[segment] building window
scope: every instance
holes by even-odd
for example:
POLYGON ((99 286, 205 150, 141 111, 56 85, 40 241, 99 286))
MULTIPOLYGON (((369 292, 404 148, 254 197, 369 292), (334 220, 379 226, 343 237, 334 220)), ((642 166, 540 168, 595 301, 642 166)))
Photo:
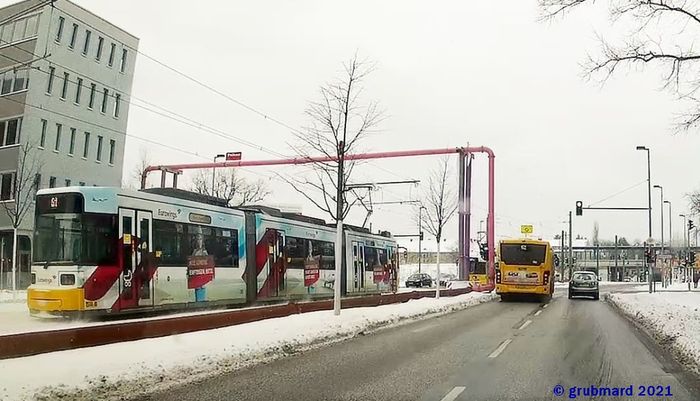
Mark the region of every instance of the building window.
POLYGON ((89 148, 90 134, 89 132, 85 132, 84 135, 84 141, 83 158, 87 158, 89 153, 89 148))
POLYGON ((103 91, 103 98, 102 102, 101 111, 102 113, 106 113, 108 100, 108 96, 109 96, 107 87, 103 91))
POLYGON ((69 150, 68 154, 71 155, 75 154, 74 153, 75 143, 76 130, 75 128, 71 128, 69 150))
POLYGON ((46 93, 51 94, 54 80, 55 72, 55 68, 53 67, 49 67, 49 75, 46 93))
POLYGON ((122 73, 125 72, 127 60, 127 50, 123 48, 122 55, 120 66, 120 70, 122 73))
POLYGON ((14 20, 0 26, 0 38, 1 42, 0 45, 4 45, 23 40, 28 38, 35 37, 37 33, 38 15, 34 15, 28 17, 14 20))
POLYGON ((86 30, 86 34, 85 38, 84 45, 82 53, 83 55, 87 55, 89 51, 90 40, 91 36, 91 31, 87 30, 86 30))
POLYGON ((83 84, 83 80, 82 78, 78 78, 77 81, 76 94, 75 98, 75 102, 76 104, 80 104, 81 91, 82 91, 83 84))
POLYGON ((71 185, 71 179, 65 179, 65 185, 66 187, 70 187, 71 185))
POLYGON ((75 45, 77 38, 78 30, 78 26, 75 22, 72 27, 71 40, 70 38, 69 48, 72 49, 76 46, 75 45))
POLYGON ((120 113, 120 104, 121 96, 120 94, 116 94, 115 97, 114 116, 116 118, 118 118, 120 113))
POLYGON ((19 143, 20 136, 21 122, 21 118, 17 118, 9 120, 0 121, 0 146, 5 146, 14 145, 19 143))
POLYGON ((100 36, 99 38, 98 36, 98 43, 96 55, 96 60, 99 61, 100 61, 104 43, 104 38, 100 36))
POLYGON ((116 44, 112 43, 111 43, 110 47, 110 51, 108 61, 108 66, 112 67, 113 66, 116 49, 116 44))
POLYGON ((65 21, 65 17, 59 16, 58 22, 58 26, 55 40, 58 44, 61 41, 64 28, 65 21))
POLYGON ((0 74, 0 95, 4 95, 14 93, 28 89, 28 69, 19 69, 17 70, 10 70, 0 74))
POLYGON ((13 187, 15 183, 15 172, 4 173, 0 174, 0 201, 5 201, 14 199, 14 189, 13 187))
POLYGON ((49 188, 55 188, 56 184, 56 177, 52 176, 51 175, 49 182, 49 188))
POLYGON ((101 136, 96 137, 98 138, 97 148, 96 161, 101 161, 102 151, 103 137, 101 136))
POLYGON ((61 94, 61 99, 65 99, 67 95, 68 84, 69 80, 69 74, 66 72, 64 72, 64 77, 62 89, 61 94))
POLYGON ((34 188, 35 190, 39 190, 41 186, 41 174, 37 173, 36 175, 35 173, 34 184, 34 188))
POLYGON ((41 132, 40 143, 40 147, 43 148, 45 147, 46 138, 47 124, 48 124, 47 120, 43 119, 41 119, 41 125, 42 123, 41 132))
POLYGON ((116 147, 116 141, 114 140, 110 140, 109 160, 109 164, 114 164, 114 160, 116 147))
POLYGON ((56 132, 55 151, 58 152, 60 148, 61 137, 62 129, 62 124, 58 124, 57 122, 56 127, 56 132))
POLYGON ((95 97, 96 91, 96 84, 92 83, 94 84, 91 84, 90 94, 88 108, 91 109, 93 108, 94 104, 95 97))

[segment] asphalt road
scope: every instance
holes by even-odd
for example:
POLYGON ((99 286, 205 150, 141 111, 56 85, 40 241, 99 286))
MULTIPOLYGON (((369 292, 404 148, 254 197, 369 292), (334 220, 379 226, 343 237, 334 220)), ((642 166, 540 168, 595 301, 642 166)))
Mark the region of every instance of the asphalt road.
MULTIPOLYGON (((309 351, 272 362, 148 396, 142 401, 263 400, 305 401, 314 400, 421 400, 429 401, 476 400, 549 400, 568 399, 570 386, 607 386, 624 387, 632 386, 636 395, 643 386, 670 386, 672 397, 622 397, 602 399, 663 399, 688 401, 700 399, 697 382, 604 302, 581 299, 567 300, 565 290, 559 290, 548 304, 491 302, 463 311, 369 334, 325 348, 309 351), (564 395, 559 397, 552 394, 555 385, 564 386, 564 395)), ((592 399, 582 395, 576 399, 592 399)), ((615 290, 625 290, 619 287, 609 287, 615 290)))

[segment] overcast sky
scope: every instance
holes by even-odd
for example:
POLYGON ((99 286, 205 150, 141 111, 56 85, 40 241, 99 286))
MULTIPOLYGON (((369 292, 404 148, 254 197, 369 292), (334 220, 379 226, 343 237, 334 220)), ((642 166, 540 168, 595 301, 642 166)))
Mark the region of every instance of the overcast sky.
MULTIPOLYGON (((673 202, 674 237, 681 237, 681 213, 688 209, 684 193, 699 187, 695 175, 700 138, 697 134, 671 135, 672 114, 680 110, 670 94, 659 91, 658 71, 621 73, 602 86, 582 80, 580 64, 588 53, 597 52, 596 32, 608 31, 607 8, 602 4, 578 10, 561 22, 539 23, 535 0, 487 2, 441 1, 243 1, 103 0, 75 1, 140 38, 140 50, 291 126, 300 127, 307 123, 303 111, 308 101, 316 97, 319 86, 340 74, 342 63, 356 52, 377 62, 377 68, 366 83, 365 99, 377 99, 389 114, 380 132, 362 145, 366 150, 413 149, 486 144, 496 152, 497 235, 518 236, 521 224, 534 224, 536 234, 547 238, 567 227, 563 222, 577 199, 592 204, 636 183, 642 184, 597 206, 646 206, 646 155, 634 148, 642 144, 652 148, 652 183, 664 185, 666 198, 673 202)), ((287 144, 294 140, 291 131, 192 83, 139 55, 133 94, 278 153, 291 154, 287 144)), ((130 139, 126 149, 127 175, 145 148, 155 163, 198 162, 225 151, 242 151, 245 159, 272 158, 268 153, 188 127, 131 106, 128 132, 200 154, 202 158, 130 139)), ((647 239, 646 212, 588 212, 574 220, 574 233, 590 237, 594 221, 599 222, 601 238, 647 239)), ((353 182, 418 178, 426 184, 428 172, 438 164, 435 158, 376 161, 359 168, 353 182)), ((415 233, 410 206, 378 206, 372 219, 373 227, 400 233, 415 233)), ((272 202, 303 205, 305 214, 320 215, 285 184, 274 178, 274 169, 248 169, 246 177, 266 177, 273 192, 272 202)), ((486 166, 484 157, 478 157, 474 173, 474 232, 486 213, 486 166)), ((374 200, 416 200, 426 185, 388 187, 374 194, 374 200)), ((654 237, 659 237, 659 191, 654 192, 654 237)), ((362 223, 362 210, 355 211, 351 223, 362 223)), ((446 235, 453 242, 457 235, 455 223, 446 235)))

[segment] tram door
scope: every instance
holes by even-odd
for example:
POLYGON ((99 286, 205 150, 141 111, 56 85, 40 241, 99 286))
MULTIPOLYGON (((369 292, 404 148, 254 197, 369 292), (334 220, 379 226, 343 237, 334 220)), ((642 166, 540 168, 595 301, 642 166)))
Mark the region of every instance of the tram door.
POLYGON ((365 266, 364 255, 364 244, 353 240, 353 287, 355 292, 359 292, 364 291, 365 271, 364 264, 365 266))
POLYGON ((119 303, 120 309, 126 309, 153 305, 153 283, 151 279, 155 268, 152 256, 152 242, 151 213, 129 209, 119 209, 119 215, 120 261, 121 262, 119 303))
POLYGON ((268 239, 268 252, 267 275, 269 282, 269 289, 268 296, 273 297, 284 295, 286 288, 286 275, 284 249, 284 233, 280 231, 272 229, 268 229, 267 237, 268 239))

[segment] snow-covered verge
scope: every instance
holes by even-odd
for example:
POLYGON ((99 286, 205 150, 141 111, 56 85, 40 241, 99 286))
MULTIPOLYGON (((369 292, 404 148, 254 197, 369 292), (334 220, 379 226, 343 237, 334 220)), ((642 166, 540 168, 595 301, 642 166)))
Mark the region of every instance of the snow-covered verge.
POLYGON ((652 294, 646 293, 612 293, 607 296, 607 300, 615 306, 640 326, 657 341, 660 346, 671 352, 678 361, 697 374, 700 374, 700 292, 657 292, 652 294))
POLYGON ((0 303, 26 303, 26 291, 22 290, 13 291, 9 290, 0 290, 0 303))
POLYGON ((495 299, 495 294, 474 292, 454 297, 424 298, 400 304, 342 310, 341 317, 334 317, 332 310, 295 315, 212 330, 52 353, 0 361, 3 368, 0 401, 18 400, 121 400, 155 391, 164 390, 176 384, 188 383, 208 377, 340 341, 378 329, 402 324, 426 317, 453 312, 495 299))

